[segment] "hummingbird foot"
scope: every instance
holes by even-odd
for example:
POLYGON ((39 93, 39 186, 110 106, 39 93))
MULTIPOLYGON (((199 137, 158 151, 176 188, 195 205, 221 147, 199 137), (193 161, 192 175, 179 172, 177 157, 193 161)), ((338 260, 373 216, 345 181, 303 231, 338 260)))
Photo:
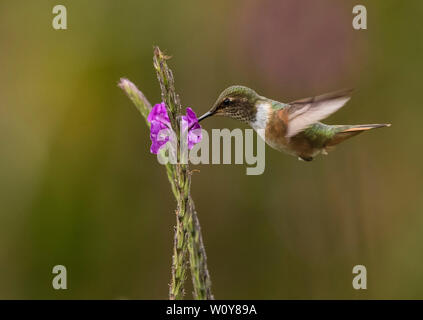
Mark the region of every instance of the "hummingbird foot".
POLYGON ((298 160, 303 161, 307 161, 308 162, 313 160, 313 157, 300 157, 302 156, 298 157, 298 160))

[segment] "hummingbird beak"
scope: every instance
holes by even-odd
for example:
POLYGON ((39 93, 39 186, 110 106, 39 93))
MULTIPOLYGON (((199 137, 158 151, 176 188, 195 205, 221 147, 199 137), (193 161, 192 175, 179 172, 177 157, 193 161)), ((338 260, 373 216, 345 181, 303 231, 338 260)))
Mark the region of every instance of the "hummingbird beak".
MULTIPOLYGON (((199 122, 204 119, 213 115, 214 113, 210 111, 207 112, 198 118, 198 122, 199 122)), ((193 123, 189 128, 188 130, 191 130, 195 123, 193 123)))
POLYGON ((200 117, 198 118, 198 122, 202 121, 202 120, 211 116, 215 113, 209 111, 207 112, 200 117))

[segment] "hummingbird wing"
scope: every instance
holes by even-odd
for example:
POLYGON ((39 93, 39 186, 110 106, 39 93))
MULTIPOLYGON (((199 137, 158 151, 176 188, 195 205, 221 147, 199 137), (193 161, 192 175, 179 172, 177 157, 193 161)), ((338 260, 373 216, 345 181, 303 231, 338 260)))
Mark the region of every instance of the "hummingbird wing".
POLYGON ((286 137, 289 138, 294 136, 307 128, 311 125, 327 117, 342 107, 351 97, 352 89, 344 90, 317 96, 303 99, 289 103, 285 110, 287 119, 287 126, 286 137))

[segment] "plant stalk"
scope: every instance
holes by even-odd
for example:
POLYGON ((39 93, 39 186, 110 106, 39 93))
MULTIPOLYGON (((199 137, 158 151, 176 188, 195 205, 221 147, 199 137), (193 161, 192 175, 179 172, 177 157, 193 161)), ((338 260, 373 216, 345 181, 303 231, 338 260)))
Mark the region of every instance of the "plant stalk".
MULTIPOLYGON (((161 90, 162 98, 166 105, 172 128, 177 137, 177 164, 165 164, 168 179, 177 202, 176 217, 171 274, 171 282, 169 288, 169 296, 171 300, 184 298, 184 282, 186 277, 187 263, 188 256, 193 285, 195 299, 214 299, 211 290, 211 283, 207 265, 207 259, 202 237, 200 225, 193 201, 190 194, 191 177, 188 164, 181 163, 179 121, 182 111, 180 100, 175 90, 173 74, 165 61, 170 58, 163 54, 158 47, 155 47, 153 60, 161 90)), ((133 83, 126 79, 121 79, 119 85, 126 93, 145 119, 148 125, 147 117, 151 109, 151 105, 142 93, 133 83)))

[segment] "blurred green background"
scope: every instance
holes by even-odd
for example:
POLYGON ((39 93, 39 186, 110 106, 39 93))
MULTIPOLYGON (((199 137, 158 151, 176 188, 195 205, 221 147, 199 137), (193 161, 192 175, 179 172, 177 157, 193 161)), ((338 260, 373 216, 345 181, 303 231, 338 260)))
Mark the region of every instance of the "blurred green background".
MULTIPOLYGON (((209 108, 222 89, 233 84, 242 84, 256 89, 260 94, 285 102, 346 87, 356 87, 353 99, 340 111, 325 122, 344 124, 392 122, 393 127, 363 134, 342 144, 328 156, 306 163, 266 147, 266 170, 262 176, 246 176, 244 165, 199 165, 193 177, 192 190, 202 226, 215 297, 220 299, 423 298, 423 223, 421 118, 423 114, 421 99, 423 60, 423 1, 370 1, 304 0, 194 1, 1 1, 0 7, 0 299, 88 299, 167 299, 171 259, 175 203, 163 168, 149 152, 149 133, 141 116, 116 84, 121 76, 129 77, 154 104, 160 101, 160 91, 152 65, 152 49, 155 44, 174 57, 170 63, 183 104, 201 114, 209 108), (68 291, 52 290, 52 267, 57 264, 66 265, 68 272, 68 291), (352 267, 358 264, 366 265, 368 274, 368 291, 357 291, 352 288, 352 267), (357 4, 366 5, 368 13, 368 30, 357 31, 352 28, 352 7, 357 4), (68 30, 58 31, 52 28, 52 7, 58 4, 67 6, 68 30)), ((204 129, 240 127, 239 123, 229 119, 217 118, 204 121, 204 129)), ((188 298, 191 289, 187 279, 188 298)))

